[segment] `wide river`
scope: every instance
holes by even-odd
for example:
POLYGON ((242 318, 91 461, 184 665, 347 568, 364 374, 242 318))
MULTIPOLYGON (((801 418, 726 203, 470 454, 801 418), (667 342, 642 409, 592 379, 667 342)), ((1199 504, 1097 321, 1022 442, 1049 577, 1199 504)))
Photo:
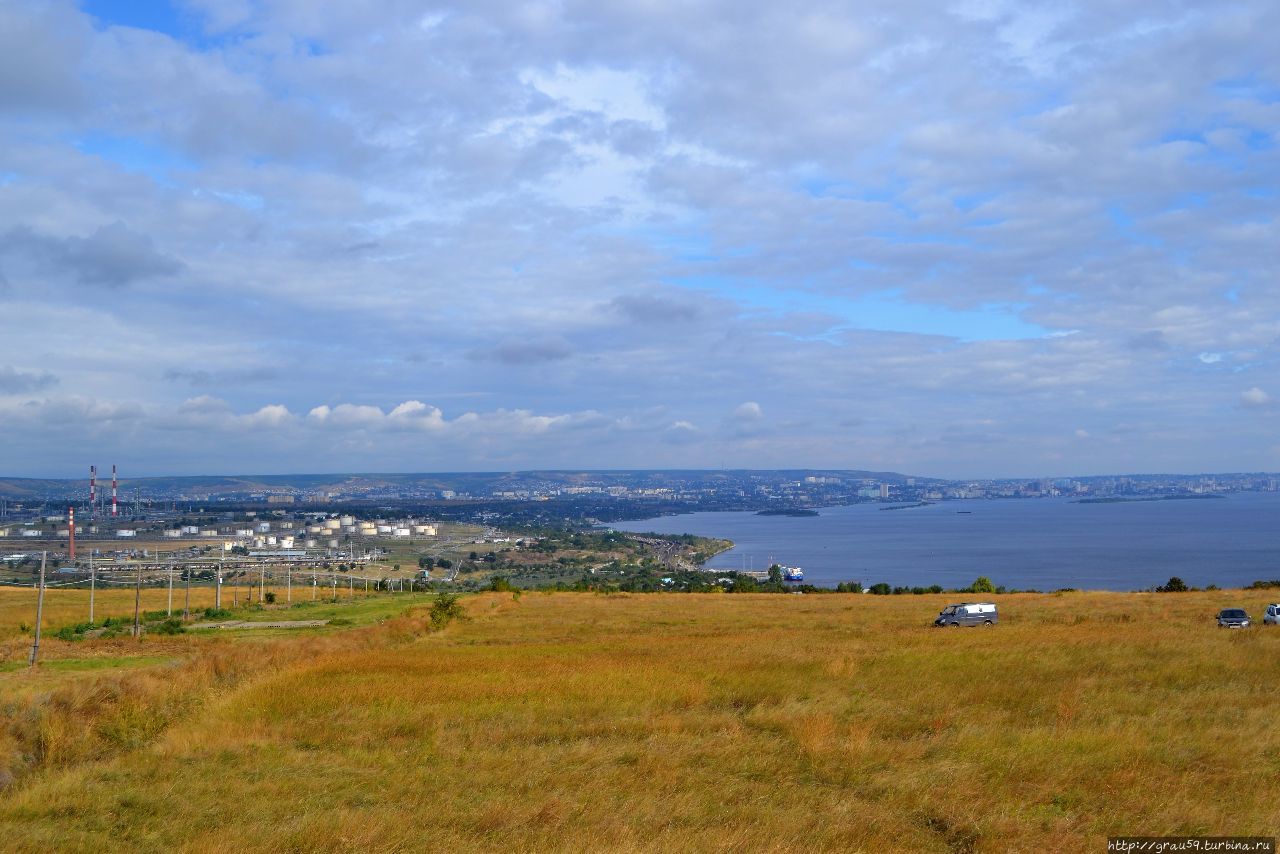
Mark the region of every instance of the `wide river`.
POLYGON ((1149 588, 1177 575, 1192 586, 1240 587, 1259 579, 1280 579, 1280 493, 1239 493, 1216 499, 1083 504, 1064 499, 952 500, 921 507, 887 510, 875 503, 826 508, 816 517, 759 516, 751 512, 706 512, 611 524, 614 529, 636 532, 685 533, 733 540, 736 546, 707 563, 710 568, 763 570, 771 561, 803 567, 807 583, 830 587, 842 581, 887 582, 892 585, 962 587, 981 575, 1009 588, 1049 590, 1064 588, 1137 590, 1149 588))

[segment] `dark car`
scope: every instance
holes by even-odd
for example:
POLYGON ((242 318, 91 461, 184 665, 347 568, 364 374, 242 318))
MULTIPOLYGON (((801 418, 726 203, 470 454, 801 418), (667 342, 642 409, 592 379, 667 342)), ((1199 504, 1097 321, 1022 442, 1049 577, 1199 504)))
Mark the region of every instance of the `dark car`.
POLYGON ((1217 623, 1220 628, 1245 628, 1251 626, 1251 619, 1245 610, 1240 608, 1228 608, 1220 611, 1217 618, 1217 623))

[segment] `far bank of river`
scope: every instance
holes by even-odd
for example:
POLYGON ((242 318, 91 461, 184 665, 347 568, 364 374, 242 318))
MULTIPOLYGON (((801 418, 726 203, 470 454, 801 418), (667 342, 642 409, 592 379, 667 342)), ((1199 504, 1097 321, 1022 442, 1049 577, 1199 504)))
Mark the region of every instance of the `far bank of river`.
POLYGON ((1261 579, 1280 578, 1280 493, 1242 493, 1211 501, 1160 501, 1080 504, 1065 499, 968 500, 904 507, 895 512, 880 512, 886 505, 871 503, 822 509, 817 516, 762 516, 752 512, 706 512, 610 524, 615 529, 635 532, 684 533, 734 540, 735 546, 707 563, 710 568, 762 570, 772 562, 803 566, 807 583, 828 586, 851 580, 868 584, 965 586, 982 574, 1009 588, 1050 590, 1061 588, 1139 590, 1162 584, 1175 574, 1193 586, 1239 587, 1261 579))

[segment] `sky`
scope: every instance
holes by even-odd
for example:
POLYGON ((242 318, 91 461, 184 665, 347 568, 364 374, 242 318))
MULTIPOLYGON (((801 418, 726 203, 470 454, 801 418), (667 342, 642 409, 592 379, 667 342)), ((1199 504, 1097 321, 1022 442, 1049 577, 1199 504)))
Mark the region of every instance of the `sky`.
POLYGON ((0 475, 70 477, 117 462, 123 475, 580 468, 857 468, 956 478, 1280 470, 1280 50, 1280 4, 1257 2, 764 2, 326 0, 0 0, 0 475))

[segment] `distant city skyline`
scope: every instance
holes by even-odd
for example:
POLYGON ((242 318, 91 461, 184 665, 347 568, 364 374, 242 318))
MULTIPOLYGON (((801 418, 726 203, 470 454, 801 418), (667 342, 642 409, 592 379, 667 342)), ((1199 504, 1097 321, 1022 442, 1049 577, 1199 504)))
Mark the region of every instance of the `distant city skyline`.
POLYGON ((950 479, 1082 476, 1090 472, 1248 472, 1280 470, 1280 219, 1280 57, 1273 45, 1280 7, 1260 0, 1200 8, 1153 0, 1122 6, 1083 1, 1042 7, 1002 1, 855 7, 844 4, 393 4, 194 0, 0 2, 0 477, 83 477, 89 463, 119 464, 122 476, 315 471, 494 471, 564 469, 868 469, 950 479))

